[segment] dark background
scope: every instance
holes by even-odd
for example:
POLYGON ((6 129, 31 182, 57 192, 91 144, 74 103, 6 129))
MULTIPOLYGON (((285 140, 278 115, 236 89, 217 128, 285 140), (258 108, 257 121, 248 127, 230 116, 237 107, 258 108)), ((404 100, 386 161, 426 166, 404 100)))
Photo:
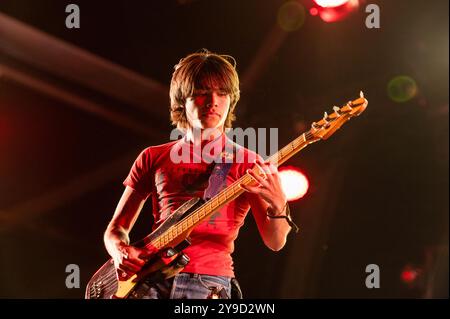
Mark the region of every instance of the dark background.
MULTIPOLYGON (((88 279, 108 257, 103 245, 102 235, 123 190, 122 183, 135 157, 148 145, 166 143, 169 139, 168 87, 174 64, 185 55, 203 48, 235 56, 241 78, 242 97, 237 108, 237 127, 278 127, 280 136, 279 145, 284 145, 322 117, 323 112, 358 97, 361 89, 369 101, 368 109, 326 141, 313 144, 286 164, 300 168, 309 178, 310 188, 305 197, 291 205, 294 218, 302 229, 298 235, 290 234, 285 249, 276 253, 264 247, 250 213, 236 243, 235 271, 247 298, 397 298, 448 297, 448 1, 368 1, 345 20, 329 24, 307 13, 302 28, 289 32, 277 28, 277 14, 284 1, 267 0, 175 1, 39 1, 7 0, 0 2, 0 14, 8 16, 95 55, 96 59, 122 66, 155 85, 141 97, 124 81, 119 87, 109 86, 109 75, 85 68, 62 56, 50 58, 45 54, 57 51, 38 42, 31 48, 16 49, 15 42, 19 37, 7 38, 5 34, 17 30, 0 30, 0 298, 82 298, 88 279), (415 97, 403 103, 392 101, 386 92, 389 81, 397 75, 406 75, 416 80, 418 91, 415 97), (65 8, 68 3, 78 3, 81 13, 81 29, 67 29, 65 8), (365 25, 367 3, 378 3, 381 14, 381 29, 368 29, 365 25), (65 266, 76 263, 81 269, 81 289, 67 289, 65 266), (381 286, 378 290, 365 288, 366 268, 371 263, 380 267, 381 286), (408 265, 422 272, 410 286, 401 281, 401 272, 408 265), (88 110, 79 106, 77 97, 101 107, 88 110), (100 90, 83 82, 93 79, 97 83, 105 83, 106 90, 100 90), (71 96, 62 97, 41 83, 46 83, 71 96), (10 74, 26 74, 31 82, 10 74)), ((138 239, 149 232, 151 205, 147 203, 132 234, 132 239, 138 239)), ((308 12, 312 1, 298 1, 308 12)))

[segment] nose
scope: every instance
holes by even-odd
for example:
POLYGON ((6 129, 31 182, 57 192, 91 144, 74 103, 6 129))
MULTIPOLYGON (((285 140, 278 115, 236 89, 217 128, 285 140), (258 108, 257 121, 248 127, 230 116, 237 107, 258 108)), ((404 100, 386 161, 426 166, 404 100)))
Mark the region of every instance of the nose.
POLYGON ((212 92, 208 94, 207 95, 206 107, 211 107, 216 105, 216 97, 214 92, 212 92))

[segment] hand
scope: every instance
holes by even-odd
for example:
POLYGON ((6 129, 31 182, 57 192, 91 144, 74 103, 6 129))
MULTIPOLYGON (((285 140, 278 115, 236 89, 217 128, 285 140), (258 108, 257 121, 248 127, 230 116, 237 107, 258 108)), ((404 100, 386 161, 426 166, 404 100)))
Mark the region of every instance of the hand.
POLYGON ((151 248, 140 248, 120 243, 117 247, 116 252, 113 256, 114 265, 116 269, 116 273, 118 280, 127 280, 131 277, 136 273, 140 271, 150 257, 157 252, 157 249, 153 247, 151 248))
POLYGON ((259 195, 264 200, 268 203, 270 208, 274 214, 281 214, 284 210, 287 200, 281 186, 281 183, 277 168, 272 163, 265 163, 258 159, 255 164, 255 168, 256 166, 262 174, 261 176, 248 168, 247 173, 253 178, 253 183, 247 186, 240 183, 240 185, 245 191, 259 195))

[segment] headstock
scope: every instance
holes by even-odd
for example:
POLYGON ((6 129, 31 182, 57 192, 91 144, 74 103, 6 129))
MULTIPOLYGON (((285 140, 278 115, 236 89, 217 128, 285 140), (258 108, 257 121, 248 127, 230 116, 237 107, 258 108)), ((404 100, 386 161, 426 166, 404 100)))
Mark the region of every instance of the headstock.
POLYGON ((368 102, 364 97, 362 90, 360 93, 360 98, 349 102, 345 105, 340 108, 336 106, 333 107, 333 113, 329 114, 325 113, 323 119, 317 122, 312 122, 312 127, 309 132, 308 136, 312 139, 316 140, 319 139, 327 139, 347 121, 353 117, 358 116, 367 108, 368 102))

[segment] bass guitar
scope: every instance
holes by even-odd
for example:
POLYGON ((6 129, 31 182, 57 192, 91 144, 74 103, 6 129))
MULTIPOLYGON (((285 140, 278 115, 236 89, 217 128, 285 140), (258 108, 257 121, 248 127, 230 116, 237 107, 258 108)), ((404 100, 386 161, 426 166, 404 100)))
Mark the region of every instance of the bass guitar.
MULTIPOLYGON (((189 245, 189 235, 193 228, 203 222, 222 207, 235 199, 245 191, 239 185, 241 184, 250 185, 253 180, 249 174, 245 174, 207 201, 199 198, 193 198, 185 203, 172 214, 154 231, 138 242, 133 244, 138 247, 157 247, 158 253, 148 260, 142 269, 131 277, 123 280, 117 277, 116 270, 112 259, 106 262, 92 277, 86 286, 85 299, 91 299, 129 298, 133 296, 134 291, 143 280, 158 280, 162 278, 169 278, 180 272, 189 261, 188 255, 183 254, 183 249, 189 245)), ((267 161, 279 166, 291 157, 310 144, 320 140, 326 140, 333 134, 346 122, 352 118, 359 115, 366 109, 368 102, 361 91, 359 98, 349 102, 341 107, 334 106, 331 114, 326 113, 322 119, 312 123, 311 129, 299 136, 276 153, 271 156, 267 161)), ((253 169, 256 174, 261 174, 256 165, 253 169)))

